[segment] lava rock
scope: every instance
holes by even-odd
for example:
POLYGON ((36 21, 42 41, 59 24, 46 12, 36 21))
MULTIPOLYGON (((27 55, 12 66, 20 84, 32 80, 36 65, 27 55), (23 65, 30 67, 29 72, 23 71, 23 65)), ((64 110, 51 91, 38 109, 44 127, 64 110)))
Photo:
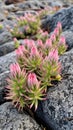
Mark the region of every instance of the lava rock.
POLYGON ((58 22, 61 22, 63 30, 63 33, 66 39, 67 45, 68 45, 68 49, 71 49, 73 46, 73 37, 72 39, 73 33, 73 6, 68 8, 63 8, 63 9, 59 11, 55 14, 51 16, 47 16, 47 18, 46 19, 42 21, 42 27, 46 30, 51 32, 54 31, 55 28, 58 22))
POLYGON ((38 10, 43 9, 47 6, 46 5, 48 6, 48 4, 45 4, 48 2, 46 1, 44 5, 42 2, 43 1, 36 0, 38 1, 34 0, 35 1, 31 0, 32 1, 29 0, 27 1, 23 2, 25 3, 18 4, 18 7, 22 9, 29 10, 27 9, 38 10))
POLYGON ((8 103, 4 103, 4 104, 0 106, 0 129, 3 130, 12 130, 10 129, 15 130, 42 130, 40 126, 33 120, 35 119, 33 119, 28 115, 24 113, 25 112, 20 113, 10 104, 12 103, 6 102, 8 103))
MULTIPOLYGON (((5 71, 5 72, 0 74, 0 88, 4 89, 4 88, 7 84, 7 80, 6 80, 8 76, 9 78, 9 71, 5 71)), ((1 97, 0 99, 1 101, 1 97)))
POLYGON ((6 71, 10 70, 9 69, 10 64, 16 62, 16 58, 15 60, 16 55, 15 52, 12 52, 4 56, 1 56, 0 59, 0 74, 5 72, 6 71))
POLYGON ((64 36, 66 40, 67 47, 67 51, 71 49, 72 47, 73 49, 73 32, 68 30, 66 32, 65 30, 62 34, 62 36, 64 36))
POLYGON ((5 4, 7 5, 15 3, 22 2, 24 0, 5 0, 5 4))
POLYGON ((6 94, 6 89, 0 89, 0 105, 6 102, 5 96, 6 96, 5 92, 6 94))
POLYGON ((54 87, 49 88, 47 94, 47 100, 43 101, 40 104, 39 102, 39 106, 36 112, 35 111, 36 118, 37 116, 39 120, 42 120, 40 121, 44 123, 47 128, 47 130, 49 129, 49 125, 50 126, 52 130, 73 130, 73 49, 71 49, 71 50, 67 52, 62 56, 61 55, 60 60, 62 64, 62 81, 54 85, 54 87))
POLYGON ((6 55, 6 54, 11 52, 15 50, 14 42, 8 42, 0 46, 0 56, 6 55))
POLYGON ((3 9, 8 11, 11 12, 16 12, 19 8, 14 6, 14 4, 10 4, 12 5, 4 6, 3 5, 3 9))
POLYGON ((46 29, 48 29, 48 32, 50 30, 52 32, 56 26, 58 22, 61 22, 63 30, 64 31, 69 30, 73 31, 73 5, 72 7, 66 8, 64 8, 59 11, 50 17, 47 17, 44 21, 42 26, 46 29))
POLYGON ((0 45, 11 40, 12 40, 12 36, 11 35, 8 31, 4 31, 4 32, 0 34, 0 45))

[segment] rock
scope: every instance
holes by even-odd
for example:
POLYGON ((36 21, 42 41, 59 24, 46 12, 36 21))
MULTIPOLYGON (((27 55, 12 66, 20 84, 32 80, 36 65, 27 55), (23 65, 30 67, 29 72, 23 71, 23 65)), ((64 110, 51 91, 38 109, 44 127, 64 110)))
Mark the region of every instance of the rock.
POLYGON ((47 17, 44 21, 42 26, 47 29, 51 31, 52 32, 56 26, 58 22, 61 22, 62 23, 63 31, 70 30, 72 31, 73 29, 73 24, 72 26, 73 20, 73 5, 72 7, 66 8, 64 8, 59 11, 55 14, 50 17, 47 17))
POLYGON ((12 52, 4 56, 0 57, 0 74, 5 72, 6 71, 10 70, 9 69, 10 64, 16 62, 16 58, 15 60, 16 55, 15 52, 12 52))
POLYGON ((11 5, 5 6, 3 6, 4 11, 5 10, 8 10, 10 12, 15 12, 20 8, 15 7, 12 3, 11 5))
POLYGON ((0 56, 2 56, 15 50, 14 42, 8 42, 0 46, 0 56))
POLYGON ((62 34, 65 38, 66 39, 66 43, 68 47, 67 46, 67 50, 71 50, 69 49, 73 48, 73 32, 68 30, 66 32, 65 30, 62 34))
POLYGON ((24 113, 25 112, 20 113, 10 104, 12 103, 6 102, 8 103, 4 103, 4 104, 0 106, 0 129, 3 130, 12 130, 10 129, 15 130, 42 130, 40 126, 36 123, 37 122, 33 120, 35 119, 32 119, 29 115, 24 113))
POLYGON ((8 76, 9 78, 9 71, 6 71, 0 74, 0 88, 2 88, 5 89, 3 88, 7 85, 7 81, 6 80, 8 76))
POLYGON ((31 0, 27 1, 23 2, 25 3, 18 4, 18 7, 22 9, 28 10, 29 9, 35 10, 44 9, 45 6, 38 0, 36 1, 37 0, 32 1, 34 0, 29 1, 31 0))
POLYGON ((5 96, 7 95, 5 95, 6 91, 5 89, 0 89, 0 105, 4 103, 5 102, 6 102, 5 96))
POLYGON ((63 0, 64 3, 68 3, 73 4, 73 0, 63 0))
POLYGON ((7 5, 15 3, 22 2, 24 0, 5 0, 5 4, 7 5))
POLYGON ((60 60, 62 64, 62 81, 56 84, 52 87, 49 88, 47 94, 47 100, 43 101, 40 103, 38 108, 35 114, 36 114, 36 116, 40 119, 38 120, 42 120, 40 121, 47 126, 47 129, 49 129, 49 125, 52 129, 53 130, 73 130, 73 49, 71 49, 71 50, 67 52, 62 56, 61 56, 60 60))
POLYGON ((4 20, 5 19, 4 15, 0 13, 0 22, 4 20))
POLYGON ((54 30, 58 22, 61 22, 63 30, 63 32, 66 32, 64 34, 68 45, 70 49, 71 48, 73 47, 73 41, 72 43, 73 38, 72 40, 73 30, 73 6, 68 8, 63 8, 63 9, 59 11, 55 14, 51 16, 47 16, 47 17, 42 23, 42 27, 46 29, 44 30, 47 30, 51 32, 54 30))
POLYGON ((4 32, 0 34, 0 45, 2 45, 2 44, 11 40, 12 40, 12 36, 11 35, 8 31, 4 31, 4 32))
POLYGON ((50 0, 49 3, 50 6, 55 7, 63 7, 63 3, 60 1, 53 1, 53 2, 50 0))
POLYGON ((18 16, 22 16, 20 15, 24 16, 26 12, 27 13, 30 13, 34 15, 36 14, 36 11, 30 10, 26 11, 17 11, 16 14, 18 16))

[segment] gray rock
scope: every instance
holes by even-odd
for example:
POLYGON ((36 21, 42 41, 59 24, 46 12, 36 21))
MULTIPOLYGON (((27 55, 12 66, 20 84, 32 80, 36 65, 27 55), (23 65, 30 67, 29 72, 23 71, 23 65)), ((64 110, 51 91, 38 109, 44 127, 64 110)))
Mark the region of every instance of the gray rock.
MULTIPOLYGON (((12 57, 12 53, 9 52, 13 52, 15 49, 15 45, 14 41, 10 41, 12 42, 6 42, 5 44, 1 45, 0 46, 0 56, 6 55, 6 54, 10 53, 12 57)), ((19 40, 19 44, 22 45, 23 44, 23 40, 19 40)))
POLYGON ((15 50, 14 42, 8 42, 0 46, 0 56, 2 56, 15 50))
POLYGON ((40 103, 40 104, 36 112, 37 117, 42 121, 43 121, 43 124, 45 124, 49 130, 49 125, 52 129, 53 130, 73 130, 73 49, 71 49, 71 50, 67 52, 62 56, 61 56, 60 60, 62 64, 62 81, 54 85, 54 87, 49 88, 48 91, 47 96, 47 100, 44 101, 40 103))
POLYGON ((73 4, 73 0, 63 0, 64 3, 68 3, 73 4))
POLYGON ((51 18, 47 17, 46 19, 43 23, 43 27, 50 30, 51 31, 53 31, 59 21, 60 22, 62 23, 63 31, 70 30, 72 31, 73 27, 72 22, 73 24, 73 7, 68 7, 70 8, 64 8, 59 11, 55 14, 50 17, 51 18))
POLYGON ((36 1, 37 0, 32 1, 34 0, 29 1, 31 0, 27 1, 23 2, 25 3, 18 4, 19 8, 24 9, 28 9, 37 10, 45 7, 43 3, 42 5, 42 2, 38 0, 36 1))
POLYGON ((49 3, 50 6, 55 7, 62 7, 63 5, 62 1, 52 1, 50 0, 49 3))
POLYGON ((71 50, 69 49, 73 48, 73 32, 68 30, 66 32, 65 30, 62 34, 65 38, 66 39, 66 43, 68 47, 67 46, 67 50, 71 50))
POLYGON ((19 8, 14 6, 12 3, 11 5, 5 6, 4 4, 3 8, 4 10, 8 10, 10 12, 16 12, 19 8))
POLYGON ((6 97, 5 92, 6 94, 6 89, 0 88, 0 105, 4 103, 5 101, 6 103, 5 95, 6 97))
POLYGON ((9 68, 10 64, 15 62, 15 54, 13 54, 13 51, 12 53, 1 57, 0 59, 2 59, 0 65, 0 104, 4 103, 5 101, 5 93, 6 89, 5 88, 7 85, 7 80, 6 80, 9 76, 9 68))
POLYGON ((67 32, 65 32, 65 37, 66 37, 69 48, 73 47, 72 37, 73 33, 73 6, 68 8, 63 8, 63 9, 59 11, 55 14, 51 16, 47 16, 47 17, 42 23, 42 27, 49 31, 49 29, 51 33, 55 28, 58 22, 61 22, 63 30, 64 31, 69 31, 67 32), (68 40, 69 37, 70 40, 68 40), (68 33, 69 32, 69 35, 68 33), (66 35, 67 34, 67 37, 66 35))
POLYGON ((0 13, 0 22, 4 20, 5 19, 4 15, 0 13))
POLYGON ((9 70, 9 68, 10 64, 16 62, 16 58, 15 60, 16 55, 15 52, 12 52, 4 56, 0 57, 0 74, 5 72, 5 71, 9 70))
POLYGON ((0 45, 2 45, 2 44, 11 40, 12 40, 12 36, 11 35, 8 31, 4 31, 4 32, 0 34, 0 45))
MULTIPOLYGON (((0 74, 0 88, 3 89, 5 89, 3 88, 7 85, 7 81, 6 80, 9 76, 9 71, 5 71, 5 72, 0 74)), ((1 100, 1 99, 0 98, 0 100, 1 100)))
POLYGON ((10 104, 12 103, 6 102, 8 103, 4 103, 4 104, 0 106, 0 130, 42 130, 40 126, 33 120, 35 119, 33 119, 28 115, 23 112, 24 113, 20 113, 10 104))

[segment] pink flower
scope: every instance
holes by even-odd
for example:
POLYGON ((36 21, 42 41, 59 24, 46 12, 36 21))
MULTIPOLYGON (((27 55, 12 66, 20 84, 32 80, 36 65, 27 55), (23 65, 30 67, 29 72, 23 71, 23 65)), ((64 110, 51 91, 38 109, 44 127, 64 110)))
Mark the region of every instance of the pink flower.
POLYGON ((57 27, 59 30, 62 30, 62 26, 61 22, 58 22, 57 27))
POLYGON ((29 26, 24 26, 24 30, 26 31, 29 31, 29 26))
POLYGON ((27 82, 29 87, 36 85, 38 85, 38 81, 36 77, 35 73, 30 73, 28 76, 27 82))
POLYGON ((35 46, 35 44, 33 40, 25 39, 24 42, 25 47, 29 50, 30 49, 34 46, 35 46))
POLYGON ((51 39, 47 39, 45 45, 46 48, 52 47, 52 40, 51 39))
POLYGON ((41 29, 40 28, 39 33, 43 33, 43 30, 41 29))
POLYGON ((19 21, 21 20, 17 17, 16 20, 19 21))
POLYGON ((53 50, 49 52, 48 58, 50 61, 54 61, 58 62, 59 57, 58 54, 58 50, 57 49, 53 49, 53 50))
POLYGON ((15 63, 10 65, 10 70, 11 74, 15 76, 16 74, 21 72, 21 71, 20 67, 18 63, 15 63))
POLYGON ((53 41, 51 42, 55 42, 56 41, 56 37, 54 33, 50 35, 52 36, 49 38, 53 41))
POLYGON ((37 46, 31 48, 30 56, 32 57, 39 56, 39 53, 36 47, 37 46))
POLYGON ((24 19, 23 15, 22 17, 21 15, 20 20, 23 21, 24 19))
POLYGON ((15 37, 14 40, 15 44, 17 41, 17 39, 15 37))
POLYGON ((55 28, 54 32, 55 36, 59 36, 59 29, 57 28, 55 28))
POLYGON ((41 34, 44 36, 48 36, 48 32, 46 31, 41 34))
POLYGON ((66 43, 65 37, 63 36, 61 36, 59 42, 60 45, 65 45, 66 43))
POLYGON ((23 54, 24 51, 25 53, 25 48, 22 44, 21 47, 20 45, 18 49, 16 49, 16 53, 18 56, 22 56, 23 54))
POLYGON ((33 16, 30 20, 32 22, 36 22, 36 20, 33 16))
POLYGON ((32 17, 32 14, 30 13, 25 13, 24 16, 26 18, 32 17))
POLYGON ((42 40, 37 40, 37 46, 42 48, 43 46, 42 40))

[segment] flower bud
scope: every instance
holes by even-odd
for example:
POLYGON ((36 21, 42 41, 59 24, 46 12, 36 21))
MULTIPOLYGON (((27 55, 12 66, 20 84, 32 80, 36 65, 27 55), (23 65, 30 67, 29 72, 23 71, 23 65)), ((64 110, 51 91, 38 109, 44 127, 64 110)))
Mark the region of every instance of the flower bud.
POLYGON ((65 37, 63 36, 61 36, 59 42, 60 45, 65 45, 66 43, 65 37))
POLYGON ((62 26, 61 22, 58 22, 57 27, 59 30, 60 32, 62 30, 62 26))
POLYGON ((55 36, 59 36, 59 29, 57 28, 55 28, 54 32, 55 36))
POLYGON ((47 39, 45 45, 46 48, 52 47, 52 40, 51 39, 47 39))
POLYGON ((37 40, 37 46, 42 48, 43 46, 42 40, 37 40))
POLYGON ((23 54, 24 51, 25 53, 25 48, 22 44, 21 47, 20 45, 18 49, 16 49, 16 53, 18 56, 22 56, 23 54))
POLYGON ((50 50, 48 57, 48 58, 50 61, 54 61, 58 62, 59 56, 58 55, 58 51, 59 50, 55 49, 51 51, 50 50))
POLYGON ((28 76, 28 80, 27 80, 29 88, 31 86, 33 86, 38 84, 38 81, 36 77, 35 73, 30 73, 28 76))
POLYGON ((15 64, 11 64, 10 67, 10 71, 12 75, 16 75, 18 72, 19 74, 21 70, 19 64, 17 63, 13 63, 15 64))
POLYGON ((50 38, 52 41, 53 42, 57 41, 56 40, 56 37, 54 33, 53 33, 50 38))
POLYGON ((30 56, 32 57, 39 56, 39 53, 36 47, 37 46, 31 48, 30 56))

